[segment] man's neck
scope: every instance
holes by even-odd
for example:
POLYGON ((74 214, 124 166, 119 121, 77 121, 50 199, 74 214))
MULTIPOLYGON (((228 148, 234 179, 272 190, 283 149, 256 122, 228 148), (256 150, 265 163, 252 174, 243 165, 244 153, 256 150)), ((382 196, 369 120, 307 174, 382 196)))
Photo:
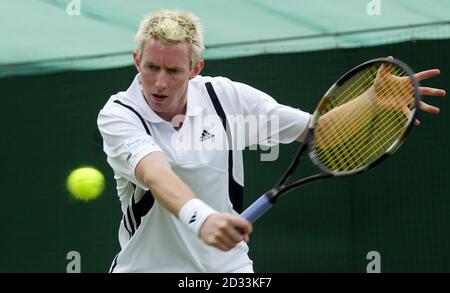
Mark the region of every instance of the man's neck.
POLYGON ((144 92, 141 90, 142 95, 146 103, 150 109, 156 113, 159 117, 168 122, 171 122, 174 126, 174 128, 178 130, 181 126, 183 121, 187 110, 187 97, 186 99, 183 107, 179 110, 177 110, 169 112, 158 112, 153 109, 150 105, 144 92), (179 124, 180 126, 176 128, 175 124, 179 124), (176 121, 174 121, 174 117, 177 117, 176 121))
POLYGON ((187 103, 185 103, 185 105, 180 110, 172 112, 154 112, 164 120, 168 122, 171 122, 175 129, 177 129, 181 128, 182 123, 183 123, 187 108, 187 103))

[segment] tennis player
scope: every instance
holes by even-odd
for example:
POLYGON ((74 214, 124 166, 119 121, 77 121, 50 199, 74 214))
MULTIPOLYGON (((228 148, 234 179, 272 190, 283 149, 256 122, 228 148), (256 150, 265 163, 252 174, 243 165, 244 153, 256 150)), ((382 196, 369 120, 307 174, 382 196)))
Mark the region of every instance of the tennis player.
MULTIPOLYGON (((253 142, 261 144, 290 143, 297 140, 302 141, 311 114, 277 103, 272 97, 250 86, 221 77, 208 77, 199 75, 205 63, 200 54, 204 48, 202 27, 198 19, 188 12, 164 10, 148 16, 143 20, 135 37, 137 48, 133 53, 134 62, 138 73, 127 90, 113 95, 100 112, 97 123, 103 138, 107 160, 114 172, 123 215, 119 229, 119 240, 121 249, 112 262, 110 272, 253 272, 253 261, 249 258, 247 241, 252 229, 251 223, 239 216, 243 203, 243 172, 242 149, 253 142), (230 121, 245 121, 250 117, 276 117, 276 130, 261 131, 261 126, 250 128, 244 139, 237 139, 243 132, 242 123, 234 128, 230 121)), ((442 90, 422 87, 423 94, 441 96, 446 93, 442 90)), ((438 69, 418 73, 418 79, 425 79, 439 74, 438 69)), ((427 112, 438 113, 438 108, 422 103, 421 108, 427 112)))

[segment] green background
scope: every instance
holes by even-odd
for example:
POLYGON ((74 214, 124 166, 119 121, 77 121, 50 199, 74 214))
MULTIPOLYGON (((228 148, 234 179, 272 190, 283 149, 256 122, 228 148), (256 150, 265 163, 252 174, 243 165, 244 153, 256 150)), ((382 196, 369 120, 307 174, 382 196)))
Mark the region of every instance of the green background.
MULTIPOLYGON (((106 272, 119 248, 117 234, 121 213, 112 172, 101 149, 101 140, 96 127, 96 115, 110 95, 127 88, 136 72, 132 66, 117 69, 88 71, 67 71, 54 74, 0 79, 3 157, 1 161, 2 185, 0 256, 0 272, 66 272, 66 254, 70 251, 81 252, 81 272, 106 272), (94 165, 104 172, 107 182, 105 193, 98 200, 88 203, 78 202, 70 198, 65 188, 65 178, 71 170, 82 165, 94 165)), ((435 97, 424 100, 441 108, 441 115, 435 116, 425 113, 419 117, 423 124, 415 129, 397 154, 375 169, 357 177, 337 179, 310 185, 290 194, 266 215, 255 223, 250 245, 256 272, 366 272, 368 251, 378 251, 381 256, 381 272, 450 272, 450 185, 449 181, 450 151, 450 103, 448 98, 435 97)), ((439 67, 442 72, 440 77, 422 82, 428 86, 446 88, 449 82, 450 64, 448 57, 450 40, 412 42, 358 49, 337 49, 305 53, 281 54, 207 61, 203 75, 220 75, 249 84, 268 93, 282 103, 312 112, 319 98, 338 77, 351 68, 370 58, 392 55, 409 64, 416 71, 439 67)), ((296 146, 281 145, 279 161, 261 163, 258 151, 246 151, 245 162, 246 189, 245 198, 246 206, 274 184, 287 166, 296 146)), ((300 172, 307 175, 315 169, 305 160, 300 172)))

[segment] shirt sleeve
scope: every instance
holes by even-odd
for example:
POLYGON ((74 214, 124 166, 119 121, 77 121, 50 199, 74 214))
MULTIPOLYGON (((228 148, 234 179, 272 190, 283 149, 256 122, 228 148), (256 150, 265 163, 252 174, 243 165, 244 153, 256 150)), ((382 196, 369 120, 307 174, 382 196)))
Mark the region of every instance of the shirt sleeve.
POLYGON ((280 104, 269 95, 248 85, 237 82, 233 82, 233 87, 237 98, 236 102, 241 105, 244 118, 244 125, 246 146, 257 144, 261 145, 272 146, 281 143, 290 143, 297 139, 307 127, 311 114, 289 106, 280 104))
POLYGON ((103 139, 103 149, 107 156, 107 160, 110 165, 117 175, 122 176, 131 182, 143 189, 148 190, 146 186, 136 178, 135 171, 137 165, 143 157, 151 153, 157 151, 162 151, 160 147, 155 143, 151 135, 147 134, 139 118, 134 113, 124 113, 122 109, 115 111, 102 109, 97 117, 97 125, 103 139))

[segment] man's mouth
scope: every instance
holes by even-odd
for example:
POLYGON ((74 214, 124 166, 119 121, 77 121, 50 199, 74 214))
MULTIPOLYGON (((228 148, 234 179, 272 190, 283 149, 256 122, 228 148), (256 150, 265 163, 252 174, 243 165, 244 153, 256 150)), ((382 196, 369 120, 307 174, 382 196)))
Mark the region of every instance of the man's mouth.
POLYGON ((168 97, 165 95, 152 94, 153 99, 158 102, 160 102, 164 100, 164 99, 168 97))

